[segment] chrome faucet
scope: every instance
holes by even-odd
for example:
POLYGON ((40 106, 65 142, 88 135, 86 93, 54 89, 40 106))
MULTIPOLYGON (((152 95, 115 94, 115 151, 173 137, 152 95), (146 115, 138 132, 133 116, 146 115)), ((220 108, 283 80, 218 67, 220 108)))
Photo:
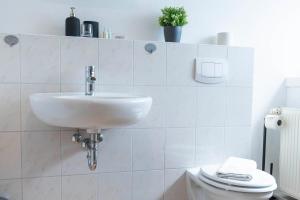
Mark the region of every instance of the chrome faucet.
POLYGON ((95 67, 93 66, 87 66, 85 70, 85 75, 86 73, 85 80, 86 80, 85 83, 85 95, 92 96, 95 94, 95 84, 96 80, 95 73, 95 67))

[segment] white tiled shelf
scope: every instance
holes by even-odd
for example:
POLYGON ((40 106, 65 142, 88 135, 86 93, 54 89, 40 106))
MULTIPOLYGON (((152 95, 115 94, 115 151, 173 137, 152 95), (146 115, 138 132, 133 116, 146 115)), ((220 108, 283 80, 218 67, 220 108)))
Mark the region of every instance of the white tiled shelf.
POLYGON ((0 193, 10 193, 14 200, 40 199, 71 200, 160 200, 186 200, 184 180, 184 171, 188 167, 219 161, 230 155, 250 157, 251 129, 253 52, 252 48, 240 48, 211 45, 181 44, 147 41, 114 40, 45 36, 18 35, 21 43, 9 48, 3 41, 4 34, 0 34, 0 188, 0 193), (84 152, 71 142, 72 130, 48 126, 37 119, 32 113, 28 98, 30 94, 38 92, 65 92, 84 91, 84 69, 85 65, 95 65, 97 69, 97 91, 126 92, 152 96, 153 100, 152 108, 147 118, 132 126, 104 131, 104 141, 100 144, 98 168, 96 172, 89 172, 84 152), (229 59, 229 75, 227 83, 207 85, 194 81, 195 57, 229 59), (154 43, 158 49, 151 54, 145 51, 143 46, 148 43, 154 43))

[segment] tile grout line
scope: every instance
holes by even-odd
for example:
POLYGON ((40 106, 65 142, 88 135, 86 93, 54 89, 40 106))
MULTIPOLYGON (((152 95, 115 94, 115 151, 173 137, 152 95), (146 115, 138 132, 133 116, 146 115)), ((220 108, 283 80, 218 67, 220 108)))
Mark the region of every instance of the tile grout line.
POLYGON ((133 142, 133 135, 131 134, 130 133, 131 137, 131 164, 132 162, 131 167, 131 173, 130 171, 131 177, 131 194, 130 195, 132 200, 133 198, 133 153, 134 149, 133 142))
MULTIPOLYGON (((59 131, 60 133, 60 200, 62 200, 63 187, 62 174, 63 174, 62 171, 63 164, 62 153, 63 149, 62 151, 62 140, 61 127, 59 131)), ((61 45, 62 41, 60 37, 59 39, 59 90, 61 94, 62 90, 62 78, 61 73, 62 75, 61 59, 62 55, 61 56, 62 52, 61 50, 62 46, 61 45)))
MULTIPOLYGON (((229 84, 227 82, 225 85, 225 99, 224 97, 225 105, 225 117, 224 122, 223 139, 223 146, 225 150, 225 152, 223 152, 224 156, 223 154, 224 159, 228 154, 228 149, 226 147, 226 127, 230 127, 228 125, 228 118, 229 112, 228 103, 229 105, 228 96, 228 91, 229 93, 228 89, 232 86, 227 85, 229 84)), ((226 51, 226 58, 228 61, 229 57, 229 49, 227 46, 226 51)))
MULTIPOLYGON (((194 166, 198 165, 197 160, 197 149, 198 151, 197 142, 198 137, 197 135, 197 131, 199 119, 199 113, 198 109, 199 105, 199 96, 200 91, 197 87, 195 90, 196 90, 196 118, 194 132, 194 141, 195 139, 194 143, 195 147, 194 145, 194 162, 193 166, 196 167, 194 166)), ((199 45, 197 45, 196 48, 196 57, 198 57, 199 53, 199 45)), ((195 74, 195 70, 194 68, 194 72, 195 74)), ((195 63, 194 66, 195 68, 195 63)))
POLYGON ((163 146, 164 151, 163 156, 164 154, 164 161, 163 165, 164 163, 163 168, 164 177, 163 184, 164 186, 163 191, 164 189, 163 194, 163 199, 165 200, 166 197, 165 196, 166 189, 165 184, 166 175, 165 171, 166 173, 165 162, 165 153, 166 139, 166 129, 164 129, 164 148, 163 146))
POLYGON ((136 70, 135 53, 135 49, 136 43, 137 42, 133 41, 132 56, 133 69, 132 76, 132 83, 133 89, 136 85, 135 81, 136 82, 135 72, 136 70))
POLYGON ((24 187, 23 186, 23 155, 24 157, 23 152, 23 135, 21 131, 23 130, 22 115, 23 115, 22 110, 22 75, 22 38, 20 39, 19 52, 19 60, 20 70, 19 79, 20 77, 19 84, 19 96, 20 94, 19 102, 20 100, 19 104, 20 114, 19 118, 20 122, 19 126, 20 130, 20 153, 21 159, 20 163, 21 167, 20 171, 21 175, 21 199, 23 200, 24 187))

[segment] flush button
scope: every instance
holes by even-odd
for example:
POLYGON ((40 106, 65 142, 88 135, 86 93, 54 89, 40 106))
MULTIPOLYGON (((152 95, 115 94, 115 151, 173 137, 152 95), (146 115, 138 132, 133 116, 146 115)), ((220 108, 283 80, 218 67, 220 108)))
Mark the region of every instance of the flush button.
POLYGON ((214 76, 217 77, 223 77, 224 73, 223 75, 223 64, 221 63, 215 63, 214 68, 214 76))
POLYGON ((202 76, 209 77, 214 77, 214 63, 210 62, 204 62, 203 64, 202 62, 201 68, 202 76))
POLYGON ((228 77, 228 63, 226 59, 218 58, 196 58, 195 75, 195 80, 202 83, 211 84, 216 84, 220 83, 225 82, 227 77, 228 77))

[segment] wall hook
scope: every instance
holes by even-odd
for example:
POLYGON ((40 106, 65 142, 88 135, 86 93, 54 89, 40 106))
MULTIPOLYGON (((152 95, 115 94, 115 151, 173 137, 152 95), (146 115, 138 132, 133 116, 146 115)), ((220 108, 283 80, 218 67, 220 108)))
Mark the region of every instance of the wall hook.
POLYGON ((151 54, 156 51, 156 45, 152 43, 147 43, 145 46, 145 50, 149 53, 151 54))
POLYGON ((4 37, 4 42, 10 46, 11 47, 17 44, 18 44, 19 40, 18 37, 17 37, 13 35, 8 35, 4 37))

